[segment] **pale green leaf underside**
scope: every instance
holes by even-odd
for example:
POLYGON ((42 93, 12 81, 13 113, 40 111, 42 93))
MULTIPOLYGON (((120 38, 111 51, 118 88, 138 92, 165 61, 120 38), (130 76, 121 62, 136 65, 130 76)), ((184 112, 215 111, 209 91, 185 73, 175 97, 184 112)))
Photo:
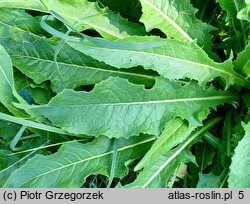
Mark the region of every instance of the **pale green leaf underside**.
POLYGON ((71 133, 91 135, 95 136, 104 135, 111 137, 129 137, 141 133, 145 133, 159 135, 166 122, 177 116, 187 120, 191 123, 200 124, 201 121, 200 112, 209 112, 209 108, 215 107, 226 102, 230 102, 235 99, 235 95, 230 92, 218 92, 212 89, 205 90, 198 86, 197 83, 192 82, 182 86, 164 79, 158 79, 154 87, 150 90, 146 90, 143 85, 134 85, 123 79, 111 77, 107 80, 97 84, 92 92, 76 92, 72 90, 65 90, 61 92, 46 105, 39 106, 35 105, 24 106, 16 104, 16 106, 43 116, 51 121, 55 125, 71 133))
MULTIPOLYGON (((31 159, 23 166, 13 172, 7 181, 4 187, 33 187, 37 188, 42 187, 81 187, 87 177, 92 174, 101 174, 109 177, 113 151, 113 140, 111 140, 106 137, 100 137, 90 143, 84 144, 76 143, 78 142, 65 144, 61 147, 57 153, 47 156, 37 155, 31 159)), ((128 170, 124 163, 136 159, 142 156, 150 147, 155 138, 156 137, 144 136, 137 136, 139 137, 130 138, 130 140, 120 139, 118 141, 118 154, 115 173, 115 177, 121 178, 125 176, 128 170)))
POLYGON ((1 9, 0 14, 0 43, 5 46, 13 61, 14 66, 18 68, 19 70, 39 84, 50 79, 51 83, 51 87, 56 93, 66 88, 75 88, 83 85, 94 84, 108 78, 110 76, 117 76, 129 79, 133 82, 138 83, 144 83, 149 86, 153 84, 155 76, 151 76, 147 74, 132 70, 120 70, 104 64, 73 49, 67 45, 64 45, 57 57, 60 73, 62 77, 62 82, 54 62, 54 55, 58 45, 58 41, 54 42, 38 35, 42 32, 38 22, 32 17, 25 12, 6 9, 1 9))
POLYGON ((231 188, 249 188, 250 186, 250 123, 244 125, 245 132, 245 136, 244 137, 238 144, 238 145, 235 150, 235 153, 232 158, 232 162, 230 167, 230 171, 228 181, 230 189, 231 188))
POLYGON ((56 12, 61 16, 65 18, 68 22, 74 25, 82 21, 78 27, 78 30, 90 29, 94 29, 98 32, 104 37, 112 39, 122 38, 126 36, 133 35, 141 35, 145 34, 144 28, 134 23, 129 22, 118 14, 114 13, 107 8, 103 9, 100 9, 97 3, 91 2, 86 1, 88 0, 75 0, 70 2, 58 0, 44 0, 40 1, 36 0, 30 0, 28 1, 24 0, 19 1, 1 1, 0 7, 23 8, 29 10, 36 10, 46 12, 52 10, 56 12))
POLYGON ((206 53, 199 47, 193 43, 182 43, 174 40, 162 39, 155 37, 130 37, 122 40, 112 41, 96 38, 89 38, 81 42, 67 41, 67 44, 79 51, 107 64, 120 68, 128 68, 140 65, 147 69, 152 69, 158 72, 162 76, 171 80, 187 78, 198 80, 200 84, 204 84, 212 80, 217 77, 223 78, 228 86, 234 83, 250 87, 250 82, 235 72, 233 70, 231 61, 227 61, 223 63, 217 63, 210 59, 206 53))

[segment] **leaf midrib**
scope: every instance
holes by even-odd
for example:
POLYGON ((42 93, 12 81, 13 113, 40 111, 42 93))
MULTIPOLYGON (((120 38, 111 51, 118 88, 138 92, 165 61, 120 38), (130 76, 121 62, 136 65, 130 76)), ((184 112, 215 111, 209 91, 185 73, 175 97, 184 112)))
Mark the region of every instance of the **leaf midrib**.
MULTIPOLYGON (((218 68, 214 66, 206 65, 208 64, 203 64, 191 61, 178 58, 165 55, 163 55, 156 53, 140 51, 140 52, 133 50, 121 50, 113 48, 111 49, 102 47, 94 48, 95 49, 97 49, 109 51, 125 52, 129 53, 129 52, 137 54, 142 54, 156 56, 160 58, 164 58, 171 59, 175 61, 179 61, 181 62, 190 64, 210 69, 228 76, 238 80, 238 82, 240 81, 241 83, 249 87, 250 87, 250 85, 249 81, 242 76, 236 73, 237 72, 232 73, 227 71, 223 69, 218 68)), ((86 47, 88 47, 93 48, 93 47, 87 45, 86 47)), ((144 66, 140 63, 138 65, 144 66)), ((105 63, 105 60, 101 60, 104 61, 105 63)), ((156 71, 158 70, 156 69, 155 69, 156 71)))
MULTIPOLYGON (((103 68, 87 66, 83 66, 75 64, 70 64, 63 62, 60 61, 56 62, 60 65, 65 66, 77 67, 79 69, 86 69, 98 71, 103 72, 108 72, 122 75, 139 76, 137 77, 147 78, 153 80, 155 80, 156 76, 148 75, 139 74, 130 72, 125 72, 117 70, 103 69, 103 68)), ((20 55, 10 54, 13 58, 26 58, 35 60, 40 61, 47 62, 53 64, 54 64, 54 61, 52 60, 39 58, 31 56, 24 55, 20 55)))
MULTIPOLYGON (((105 72, 109 72, 123 75, 140 76, 138 77, 148 78, 153 80, 156 78, 153 76, 140 74, 128 72, 125 72, 117 70, 102 69, 100 68, 87 66, 85 67, 79 65, 73 64, 69 64, 62 62, 58 62, 58 64, 61 64, 65 66, 70 66, 83 67, 85 69, 90 69, 105 72)), ((2 25, 12 28, 10 29, 15 29, 25 33, 29 33, 29 34, 41 39, 44 40, 44 38, 29 31, 25 30, 22 29, 16 26, 10 25, 5 23, 1 21, 0 20, 0 24, 4 24, 2 25)), ((46 61, 50 63, 54 63, 54 61, 52 60, 45 59, 28 56, 22 55, 24 56, 18 55, 10 55, 13 57, 23 58, 24 57, 36 60, 46 61)))
POLYGON ((217 123, 217 122, 221 121, 222 117, 218 117, 220 118, 216 118, 206 123, 208 124, 204 126, 196 132, 181 145, 183 146, 177 147, 177 148, 176 152, 171 155, 160 167, 150 178, 149 177, 147 181, 142 187, 142 188, 146 188, 153 180, 153 179, 157 177, 164 168, 172 161, 195 139, 202 133, 207 129, 210 127, 211 127, 217 123))
MULTIPOLYGON (((241 81, 245 84, 249 84, 250 87, 249 81, 245 79, 245 78, 240 75, 239 75, 236 73, 232 73, 222 69, 212 66, 205 64, 203 64, 191 61, 178 58, 165 55, 163 55, 155 53, 140 51, 140 53, 137 49, 137 51, 133 50, 121 50, 113 48, 111 49, 102 47, 98 47, 93 49, 107 50, 110 51, 123 52, 139 54, 142 54, 156 56, 161 58, 165 58, 170 59, 175 61, 179 61, 181 62, 190 64, 199 66, 201 67, 210 69, 220 73, 222 73, 229 76, 239 80, 240 81, 241 81)), ((92 46, 88 46, 88 45, 85 47, 93 48, 92 46)), ((101 60, 104 61, 106 60, 101 60)), ((156 68, 155 70, 157 71, 156 68)), ((70 43, 69 44, 70 46, 70 43)))
POLYGON ((136 166, 136 170, 138 170, 142 168, 143 168, 144 165, 151 156, 164 144, 165 144, 166 141, 173 135, 183 126, 184 122, 183 120, 182 122, 175 127, 170 133, 168 133, 167 137, 165 137, 163 141, 157 145, 153 147, 155 148, 154 149, 152 152, 151 150, 149 154, 146 154, 147 158, 146 156, 147 159, 145 159, 143 158, 139 164, 141 164, 136 166), (143 162, 141 165, 142 160, 143 162))
POLYGON ((147 5, 151 7, 155 10, 156 10, 156 12, 161 14, 164 18, 178 30, 187 40, 191 41, 193 40, 179 25, 169 17, 158 8, 156 7, 152 4, 147 1, 143 0, 140 1, 142 1, 147 4, 147 5))
POLYGON ((14 24, 15 26, 8 24, 0 20, 0 24, 4 25, 2 26, 10 27, 11 29, 21 31, 23 33, 28 33, 33 36, 37 37, 41 39, 45 39, 45 38, 34 33, 28 30, 25 30, 21 28, 14 24))
POLYGON ((11 83, 5 73, 2 66, 0 64, 0 70, 2 73, 7 82, 11 89, 13 89, 13 85, 11 85, 11 83))
MULTIPOLYGON (((212 96, 208 97, 190 98, 171 99, 164 100, 148 101, 130 102, 126 102, 122 103, 118 102, 106 103, 102 103, 84 104, 72 104, 74 105, 68 104, 55 104, 56 107, 77 107, 100 106, 124 106, 139 105, 158 104, 170 103, 187 102, 207 101, 215 100, 232 99, 233 99, 237 96, 231 95, 225 95, 221 96, 212 96)), ((37 105, 31 106, 29 106, 29 109, 34 109, 44 107, 53 107, 53 101, 52 103, 48 103, 50 104, 35 106, 37 105)))
MULTIPOLYGON (((107 30, 99 28, 96 26, 94 25, 96 24, 92 24, 89 22, 84 22, 83 24, 89 25, 90 26, 96 29, 106 33, 118 39, 122 39, 123 37, 124 36, 120 36, 113 33, 107 31, 109 30, 105 29, 107 30)), ((46 5, 46 10, 45 8, 43 9, 38 9, 32 8, 30 9, 36 11, 40 11, 44 12, 49 13, 47 5, 41 1, 39 1, 43 4, 44 8, 46 5)), ((79 22, 79 19, 77 19, 71 16, 67 16, 68 18, 73 20, 77 22, 79 22)), ((28 9, 24 7, 23 9, 28 9)), ((18 28, 21 30, 23 29, 18 28)), ((1 23, 3 23, 2 21, 1 23)), ((5 25, 7 25, 6 23, 5 25)))

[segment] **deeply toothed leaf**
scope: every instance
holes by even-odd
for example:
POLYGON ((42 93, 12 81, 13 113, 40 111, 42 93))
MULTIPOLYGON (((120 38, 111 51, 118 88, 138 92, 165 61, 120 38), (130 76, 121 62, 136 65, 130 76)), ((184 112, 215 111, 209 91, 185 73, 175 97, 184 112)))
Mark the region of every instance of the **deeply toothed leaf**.
POLYGON ((67 41, 68 45, 98 60, 119 68, 128 68, 140 65, 147 69, 152 69, 156 71, 162 76, 171 80, 176 79, 183 79, 187 77, 193 79, 198 80, 201 85, 213 80, 215 77, 220 77, 224 79, 227 87, 232 84, 238 84, 250 87, 250 83, 246 79, 234 72, 232 62, 229 60, 223 63, 217 63, 210 59, 206 53, 198 46, 194 43, 182 43, 177 41, 152 37, 131 37, 126 39, 115 41, 111 41, 95 38, 87 38, 90 42, 86 41, 81 42, 67 41))
POLYGON ((204 111, 207 115, 209 108, 214 108, 218 105, 226 102, 230 102, 235 99, 235 95, 230 92, 219 92, 212 89, 203 90, 197 83, 192 82, 182 86, 164 79, 157 80, 156 84, 152 89, 147 90, 141 85, 135 85, 130 83, 126 80, 118 78, 109 78, 109 79, 96 85, 94 89, 90 92, 76 92, 72 90, 65 90, 61 92, 46 105, 34 105, 28 106, 16 105, 19 107, 43 116, 47 118, 55 125, 69 132, 77 134, 84 134, 97 136, 102 135, 106 135, 110 137, 129 137, 141 133, 145 133, 158 135, 167 121, 177 116, 187 120, 192 123, 199 125, 204 116, 204 111))

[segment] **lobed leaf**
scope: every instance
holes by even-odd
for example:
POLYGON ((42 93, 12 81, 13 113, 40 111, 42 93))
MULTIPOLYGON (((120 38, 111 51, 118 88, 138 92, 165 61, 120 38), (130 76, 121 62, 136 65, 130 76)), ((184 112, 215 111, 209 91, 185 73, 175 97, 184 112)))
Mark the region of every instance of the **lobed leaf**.
MULTIPOLYGON (((73 142, 65 144, 54 154, 46 156, 41 155, 37 155, 11 174, 4 187, 31 187, 35 188, 44 187, 81 187, 88 176, 92 174, 100 174, 109 176, 113 150, 113 141, 103 136, 96 139, 92 143, 82 144, 77 142, 73 142)), ((124 177, 127 173, 127 167, 125 166, 125 162, 139 158, 146 152, 156 137, 146 136, 141 136, 139 137, 130 138, 130 140, 120 139, 118 141, 118 154, 115 173, 115 177, 120 178, 124 177)))
POLYGON ((250 123, 241 125, 241 121, 249 121, 249 107, 250 71, 249 62, 250 50, 249 33, 250 29, 249 0, 117 0, 0 0, 0 187, 86 187, 93 177, 104 179, 96 186, 113 186, 119 181, 126 187, 208 187, 249 187, 249 174, 249 147, 250 123), (89 138, 76 141, 72 137, 89 138), (40 154, 32 157, 37 150, 40 154), (226 116, 216 117, 226 112, 226 116), (62 146, 55 154, 58 145, 62 146), (200 142, 204 135, 205 142, 200 142), (9 147, 15 152, 8 151, 9 147))
POLYGON ((95 87, 91 92, 76 92, 72 90, 65 90, 61 92, 56 96, 46 105, 30 105, 24 106, 16 103, 16 106, 49 119, 55 125, 71 133, 91 135, 95 136, 104 135, 111 137, 129 137, 141 133, 145 133, 159 135, 166 122, 178 116, 193 124, 200 125, 205 113, 209 114, 209 108, 214 108, 218 105, 226 102, 230 102, 237 97, 231 92, 219 92, 212 89, 203 89, 194 82, 189 83, 184 86, 179 85, 164 79, 158 79, 153 89, 147 90, 141 85, 135 85, 130 83, 126 80, 118 78, 110 78, 98 84, 95 87))
POLYGON ((197 39, 197 43, 205 49, 208 53, 212 54, 211 48, 211 44, 212 36, 208 33, 215 28, 214 27, 205 23, 200 20, 196 19, 195 14, 197 10, 193 8, 189 0, 183 0, 179 1, 173 0, 140 0, 142 7, 143 14, 140 20, 145 24, 147 31, 157 28, 166 34, 168 38, 173 38, 182 41, 186 40, 191 41, 197 39))
POLYGON ((138 24, 132 23, 123 18, 118 14, 114 13, 107 8, 101 9, 96 2, 89 2, 86 0, 75 0, 70 2, 59 0, 42 0, 44 1, 32 0, 27 1, 25 0, 18 1, 1 1, 0 7, 19 8, 23 8, 29 10, 35 10, 44 12, 49 13, 51 10, 54 11, 64 18, 73 25, 78 25, 77 30, 82 31, 88 29, 93 29, 100 33, 103 37, 111 39, 119 39, 131 35, 141 35, 145 34, 144 28, 138 24))
POLYGON ((0 43, 6 48, 12 59, 14 66, 37 83, 38 84, 50 80, 51 82, 51 87, 55 92, 59 92, 66 88, 74 88, 85 85, 94 84, 108 78, 110 76, 117 76, 128 79, 135 83, 142 83, 148 86, 152 86, 154 83, 155 73, 149 72, 144 72, 144 70, 139 68, 130 70, 118 69, 99 62, 96 60, 73 49, 65 44, 60 51, 57 57, 57 60, 59 71, 56 67, 54 60, 55 53, 58 48, 59 42, 44 38, 39 35, 42 32, 39 24, 33 17, 22 11, 4 9, 0 9, 0 43))
POLYGON ((191 124, 188 125, 186 121, 181 120, 180 118, 177 118, 173 120, 168 122, 167 122, 162 133, 161 134, 157 139, 150 149, 136 166, 134 170, 137 171, 141 169, 156 160, 159 156, 164 154, 180 143, 188 137, 195 128, 196 127, 191 124))
POLYGON ((157 159, 156 157, 155 161, 146 166, 133 183, 123 186, 126 188, 166 188, 168 183, 171 179, 171 177, 181 162, 194 162, 194 156, 188 151, 184 151, 181 153, 177 153, 176 149, 173 150, 163 155, 160 155, 157 159))
POLYGON ((235 83, 243 86, 250 87, 250 82, 237 73, 233 71, 233 66, 231 61, 229 60, 223 63, 217 63, 210 59, 204 51, 193 42, 189 43, 182 43, 174 40, 162 39, 155 37, 130 37, 122 40, 112 41, 96 38, 91 38, 86 36, 85 40, 81 42, 67 41, 67 44, 79 51, 107 64, 120 68, 128 68, 140 65, 147 69, 152 69, 158 72, 162 76, 171 80, 188 78, 197 80, 201 84, 203 85, 217 77, 220 77, 224 79, 227 87, 235 83))
MULTIPOLYGON (((171 180, 171 178, 175 172, 180 163, 186 163, 190 162, 195 163, 195 158, 192 154, 189 149, 191 145, 195 144, 201 137, 203 133, 220 121, 223 118, 215 118, 215 119, 208 121, 204 126, 193 133, 185 140, 175 148, 158 156, 158 157, 151 162, 147 164, 139 175, 134 182, 125 186, 125 187, 130 188, 165 188, 171 180)), ((180 130, 180 134, 184 134, 186 133, 180 130)))

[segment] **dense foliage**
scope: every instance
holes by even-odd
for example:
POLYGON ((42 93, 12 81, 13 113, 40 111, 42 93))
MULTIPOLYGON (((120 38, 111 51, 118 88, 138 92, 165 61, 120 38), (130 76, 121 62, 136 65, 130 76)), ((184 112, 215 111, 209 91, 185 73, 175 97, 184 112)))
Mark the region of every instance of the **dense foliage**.
POLYGON ((174 187, 250 187, 250 90, 250 0, 80 0, 0 0, 0 187, 123 187, 127 188, 174 187))

